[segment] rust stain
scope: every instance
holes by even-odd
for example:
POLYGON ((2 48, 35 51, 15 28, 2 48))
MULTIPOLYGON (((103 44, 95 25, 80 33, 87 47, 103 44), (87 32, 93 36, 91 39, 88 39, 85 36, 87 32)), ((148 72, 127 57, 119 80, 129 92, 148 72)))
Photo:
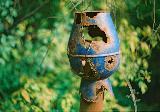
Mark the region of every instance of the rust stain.
POLYGON ((82 14, 82 22, 80 24, 83 26, 88 26, 93 25, 91 23, 87 21, 89 18, 89 17, 84 14, 83 16, 82 14))
POLYGON ((105 46, 104 48, 105 44, 103 41, 92 41, 91 46, 96 53, 99 53, 105 49, 105 46))
POLYGON ((82 13, 81 15, 81 19, 80 17, 81 21, 80 25, 85 26, 96 25, 96 23, 94 22, 89 21, 91 20, 95 21, 94 18, 90 18, 90 17, 85 14, 87 13, 82 13))
MULTIPOLYGON (((103 52, 103 51, 111 45, 110 42, 105 43, 104 41, 92 41, 91 44, 91 48, 97 53, 103 52)), ((108 39, 109 42, 111 39, 108 39)))
POLYGON ((110 71, 113 70, 114 66, 115 67, 117 63, 117 57, 115 56, 107 56, 105 59, 106 64, 105 62, 105 68, 110 71))
POLYGON ((77 39, 76 38, 72 38, 72 39, 69 43, 69 48, 68 52, 71 53, 73 53, 75 51, 76 47, 77 39))
POLYGON ((103 92, 105 89, 106 91, 108 87, 106 86, 108 85, 106 85, 104 80, 97 81, 98 85, 97 83, 97 89, 99 89, 103 88, 103 92))
POLYGON ((84 48, 88 48, 90 44, 90 42, 88 42, 85 40, 85 36, 84 38, 79 38, 79 42, 84 48))
POLYGON ((113 41, 113 39, 109 37, 107 37, 107 43, 108 45, 112 45, 113 41))
POLYGON ((83 71, 84 75, 82 77, 86 79, 92 79, 96 78, 97 74, 97 71, 95 66, 90 58, 84 58, 86 59, 82 58, 81 61, 84 61, 85 59, 85 65, 83 67, 83 71))

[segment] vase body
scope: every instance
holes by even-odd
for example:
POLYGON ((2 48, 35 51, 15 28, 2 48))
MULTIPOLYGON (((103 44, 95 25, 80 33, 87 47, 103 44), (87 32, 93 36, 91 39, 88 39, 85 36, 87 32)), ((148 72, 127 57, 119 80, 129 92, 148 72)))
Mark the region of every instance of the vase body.
POLYGON ((78 75, 84 79, 91 80, 101 80, 107 78, 118 68, 120 60, 119 51, 119 45, 120 45, 117 33, 112 20, 110 13, 102 12, 97 12, 99 11, 95 12, 81 12, 75 13, 75 18, 68 44, 68 55, 71 67, 74 72, 78 75))

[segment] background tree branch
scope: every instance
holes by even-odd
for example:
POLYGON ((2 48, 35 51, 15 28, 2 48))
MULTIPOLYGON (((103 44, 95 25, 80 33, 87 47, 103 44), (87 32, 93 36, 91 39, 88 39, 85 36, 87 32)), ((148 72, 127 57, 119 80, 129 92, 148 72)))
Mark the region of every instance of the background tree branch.
POLYGON ((18 24, 27 19, 34 15, 36 13, 44 6, 48 3, 49 3, 49 0, 46 0, 45 2, 38 7, 33 10, 27 14, 16 21, 11 25, 8 29, 4 30, 4 33, 8 35, 11 31, 11 30, 17 26, 18 24))

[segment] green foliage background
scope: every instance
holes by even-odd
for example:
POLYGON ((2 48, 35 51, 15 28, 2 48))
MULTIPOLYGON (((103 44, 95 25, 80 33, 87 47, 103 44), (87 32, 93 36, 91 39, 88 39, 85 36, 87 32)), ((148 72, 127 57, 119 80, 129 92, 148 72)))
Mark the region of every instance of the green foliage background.
POLYGON ((26 112, 33 111, 37 112, 46 111, 78 111, 80 98, 79 91, 80 78, 71 72, 66 52, 67 43, 69 38, 74 17, 74 11, 81 11, 85 9, 90 10, 103 10, 110 11, 121 41, 121 63, 118 71, 114 75, 110 77, 113 87, 115 95, 115 99, 111 97, 107 92, 105 96, 105 111, 134 111, 133 101, 137 102, 138 110, 160 110, 160 95, 158 94, 160 91, 157 86, 160 84, 159 67, 160 45, 158 44, 160 35, 160 1, 156 0, 90 0, 82 2, 82 0, 0 0, 0 112, 22 111, 26 112), (132 99, 127 81, 132 85, 134 94, 136 95, 136 99, 132 99))

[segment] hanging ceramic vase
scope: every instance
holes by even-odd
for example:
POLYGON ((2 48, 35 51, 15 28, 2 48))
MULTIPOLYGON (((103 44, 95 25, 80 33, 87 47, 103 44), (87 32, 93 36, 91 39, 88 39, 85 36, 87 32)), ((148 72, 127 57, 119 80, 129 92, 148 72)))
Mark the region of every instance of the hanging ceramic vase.
POLYGON ((95 80, 105 79, 106 78, 110 76, 117 68, 119 64, 120 59, 119 56, 119 41, 117 33, 113 23, 112 20, 110 13, 106 12, 100 12, 97 11, 93 12, 79 12, 75 13, 75 18, 72 30, 68 44, 68 55, 71 67, 74 72, 78 75, 84 79, 95 80))

